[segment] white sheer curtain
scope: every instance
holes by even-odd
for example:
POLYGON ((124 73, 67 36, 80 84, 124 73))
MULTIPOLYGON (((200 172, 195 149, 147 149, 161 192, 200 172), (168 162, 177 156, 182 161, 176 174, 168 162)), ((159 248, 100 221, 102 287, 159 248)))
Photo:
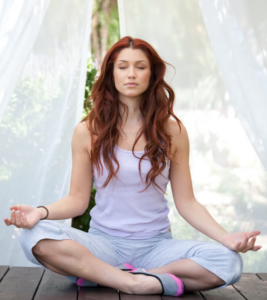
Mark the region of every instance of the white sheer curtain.
POLYGON ((15 86, 21 75, 39 31, 45 15, 48 6, 51 0, 44 0, 37 2, 34 0, 22 0, 6 1, 2 0, 0 3, 0 79, 0 122, 2 118, 11 96, 14 90, 15 86))
MULTIPOLYGON (((0 233, 0 265, 21 266, 33 265, 25 258, 19 244, 19 238, 21 230, 13 226, 7 227, 2 218, 10 216, 9 206, 16 204, 28 204, 34 206, 50 204, 68 195, 71 166, 71 140, 74 127, 82 119, 87 63, 90 48, 89 43, 93 0, 79 0, 21 1, 11 0, 0 2, 1 13, 0 26, 1 30, 0 51, 1 59, 0 63, 1 75, 0 89, 1 93, 0 109, 2 117, 0 125, 0 214, 1 218, 0 233)), ((70 225, 70 220, 58 222, 65 222, 70 225)))
POLYGON ((266 38, 267 26, 267 2, 264 0, 251 1, 247 0, 240 0, 234 1, 222 0, 218 1, 212 0, 199 0, 199 2, 203 17, 216 58, 225 83, 236 112, 265 168, 267 171, 267 64, 267 42, 266 38))
MULTIPOLYGON (((251 126, 251 119, 257 126, 258 133, 266 129, 263 122, 252 118, 263 115, 266 107, 263 102, 266 84, 263 88, 263 81, 266 75, 262 56, 266 55, 266 35, 264 30, 266 22, 266 5, 261 1, 231 1, 238 20, 243 22, 242 33, 247 25, 246 40, 251 37, 250 54, 244 43, 240 46, 242 37, 233 26, 232 15, 223 9, 222 1, 203 1, 208 13, 204 22, 198 0, 183 1, 171 0, 162 1, 158 0, 118 0, 121 36, 129 35, 135 38, 141 38, 150 43, 164 60, 175 67, 176 73, 168 66, 165 78, 175 91, 176 96, 175 113, 184 123, 188 131, 191 146, 190 163, 195 194, 198 201, 204 205, 218 223, 229 232, 261 230, 261 234, 257 237, 256 244, 264 246, 261 250, 254 252, 240 253, 244 261, 244 272, 266 272, 267 243, 267 174, 244 129, 240 122, 242 108, 250 106, 251 110, 246 121, 251 126), (216 41, 211 38, 210 30, 215 34, 217 28, 214 20, 219 13, 209 13, 219 7, 222 11, 225 29, 222 33, 217 31, 216 41), (229 65, 229 60, 221 73, 221 61, 226 59, 222 49, 215 51, 221 44, 231 50, 233 56, 231 60, 233 71, 229 65), (254 29, 261 38, 261 52, 254 48, 252 32, 254 29), (253 20, 260 18, 259 23, 248 22, 250 14, 254 14, 253 20), (233 106, 234 101, 238 101, 240 111, 236 112, 233 106), (251 105, 252 93, 249 87, 255 91, 255 101, 251 105), (212 28, 206 32, 205 23, 212 28), (227 76, 234 79, 230 85, 227 76), (242 79, 249 80, 247 87, 242 79), (244 62, 242 69, 239 59, 244 62), (214 49, 214 42, 219 46, 214 49)), ((178 213, 173 202, 170 183, 167 188, 173 237, 181 239, 194 239, 215 242, 189 225, 178 213)), ((260 136, 253 131, 258 143, 260 137, 263 141, 265 135, 260 136)), ((247 117, 246 112, 242 111, 243 116, 247 117)), ((260 149, 262 158, 264 151, 260 149)))

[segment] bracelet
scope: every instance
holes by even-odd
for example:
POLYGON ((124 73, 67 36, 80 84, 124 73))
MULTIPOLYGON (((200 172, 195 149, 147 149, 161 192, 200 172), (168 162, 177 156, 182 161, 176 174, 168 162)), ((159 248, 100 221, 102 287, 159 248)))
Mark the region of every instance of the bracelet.
POLYGON ((39 220, 42 220, 47 219, 47 218, 49 214, 49 213, 48 209, 44 206, 38 206, 37 208, 43 207, 44 208, 47 210, 47 216, 44 218, 39 220))

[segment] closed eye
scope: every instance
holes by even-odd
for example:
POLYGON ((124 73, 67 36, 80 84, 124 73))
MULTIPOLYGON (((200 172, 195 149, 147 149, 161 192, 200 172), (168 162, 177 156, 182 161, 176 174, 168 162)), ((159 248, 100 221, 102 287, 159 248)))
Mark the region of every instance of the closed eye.
MULTIPOLYGON (((122 66, 121 68, 118 69, 125 69, 126 67, 123 68, 122 66)), ((141 69, 145 69, 143 68, 138 68, 141 69)))

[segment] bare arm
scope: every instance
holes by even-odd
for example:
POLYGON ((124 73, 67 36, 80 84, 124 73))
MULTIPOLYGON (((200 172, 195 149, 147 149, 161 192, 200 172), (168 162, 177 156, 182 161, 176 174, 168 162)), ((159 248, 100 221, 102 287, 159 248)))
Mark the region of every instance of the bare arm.
MULTIPOLYGON (((87 208, 89 204, 92 182, 92 166, 89 154, 90 144, 90 133, 85 124, 80 122, 75 128, 73 134, 71 148, 72 146, 72 168, 69 195, 49 205, 45 205, 49 211, 49 215, 47 219, 54 220, 58 220, 72 218, 79 215, 82 215, 87 208)), ((4 217, 4 220, 7 226, 14 225, 19 228, 31 228, 41 219, 47 215, 47 211, 43 208, 36 208, 29 205, 19 204, 10 207, 11 213, 10 219, 4 217)))
POLYGON ((180 215, 191 225, 196 229, 211 238, 221 243, 223 237, 230 234, 220 226, 213 218, 202 204, 197 201, 194 195, 189 165, 189 141, 186 129, 183 124, 181 132, 175 120, 172 127, 173 142, 175 145, 176 150, 174 159, 177 164, 173 163, 171 164, 170 175, 171 186, 176 207, 180 215))
MULTIPOLYGON (((48 219, 53 220, 58 220, 72 218, 77 216, 82 215, 87 208, 89 204, 91 190, 92 184, 92 169, 91 160, 88 151, 88 144, 90 144, 90 132, 86 127, 84 123, 79 123, 75 128, 73 134, 71 148, 72 146, 72 168, 69 195, 53 203, 46 206, 49 211, 48 219)), ((41 214, 41 218, 45 217, 47 213, 44 208, 39 208, 41 214)))

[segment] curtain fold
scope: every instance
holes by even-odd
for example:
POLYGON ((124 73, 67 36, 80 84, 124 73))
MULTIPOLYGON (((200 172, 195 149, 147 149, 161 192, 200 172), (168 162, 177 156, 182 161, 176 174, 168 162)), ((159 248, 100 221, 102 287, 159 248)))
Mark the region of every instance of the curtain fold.
POLYGON ((259 0, 254 2, 244 0, 240 1, 233 1, 223 0, 219 1, 209 0, 199 0, 199 3, 205 24, 220 70, 236 112, 253 146, 266 170, 267 170, 267 72, 267 50, 266 35, 260 34, 267 31, 267 17, 260 12, 267 11, 267 2, 263 0, 259 0))
MULTIPOLYGON (((26 204, 36 206, 50 204, 66 196, 69 190, 70 176, 72 164, 71 149, 71 141, 74 128, 82 118, 88 55, 90 47, 89 42, 93 4, 93 0, 85 0, 17 1, 13 0, 2 3, 1 18, 1 59, 1 85, 5 101, 0 103, 1 111, 4 112, 0 125, 0 218, 10 217, 10 206, 16 204, 26 204), (11 9, 17 11, 16 16, 10 15, 11 9), (9 28, 9 23, 14 26, 9 28)), ((0 247, 0 264, 14 266, 33 266, 26 258, 19 244, 21 230, 13 226, 7 227, 2 220, 0 227, 0 243, 6 247, 0 247)), ((70 225, 71 220, 57 220, 70 225)))
MULTIPOLYGON (((266 4, 262 1, 229 1, 242 28, 238 28, 233 19, 233 12, 223 8, 226 1, 202 1, 207 9, 206 14, 200 8, 198 0, 183 1, 171 0, 118 0, 121 36, 129 35, 135 38, 140 38, 150 43, 164 60, 173 65, 174 69, 168 65, 165 79, 175 92, 175 105, 174 110, 177 117, 181 119, 187 129, 190 141, 190 166, 196 199, 206 208, 217 222, 230 233, 241 231, 261 230, 261 234, 257 237, 256 245, 263 245, 262 249, 256 252, 240 253, 244 261, 244 272, 265 272, 267 252, 267 173, 262 164, 265 149, 259 147, 255 151, 243 127, 244 121, 240 117, 248 118, 247 123, 256 127, 251 128, 258 147, 261 139, 264 144, 266 126, 263 120, 257 118, 263 116, 266 109, 264 101, 266 83, 264 87, 266 72, 266 4), (238 112, 233 105, 234 101, 238 101, 238 112), (223 25, 218 25, 220 17, 223 21, 223 25), (257 98, 252 101, 253 92, 257 98), (228 57, 231 51, 232 57, 228 57)), ((179 214, 174 204, 170 182, 167 187, 167 198, 170 209, 169 216, 173 237, 180 239, 194 239, 215 242, 188 224, 179 214)))
POLYGON ((23 70, 39 31, 49 4, 51 0, 42 0, 38 2, 34 0, 13 0, 8 1, 1 1, 0 5, 0 123, 11 96, 15 88, 17 82, 21 76, 23 70))

